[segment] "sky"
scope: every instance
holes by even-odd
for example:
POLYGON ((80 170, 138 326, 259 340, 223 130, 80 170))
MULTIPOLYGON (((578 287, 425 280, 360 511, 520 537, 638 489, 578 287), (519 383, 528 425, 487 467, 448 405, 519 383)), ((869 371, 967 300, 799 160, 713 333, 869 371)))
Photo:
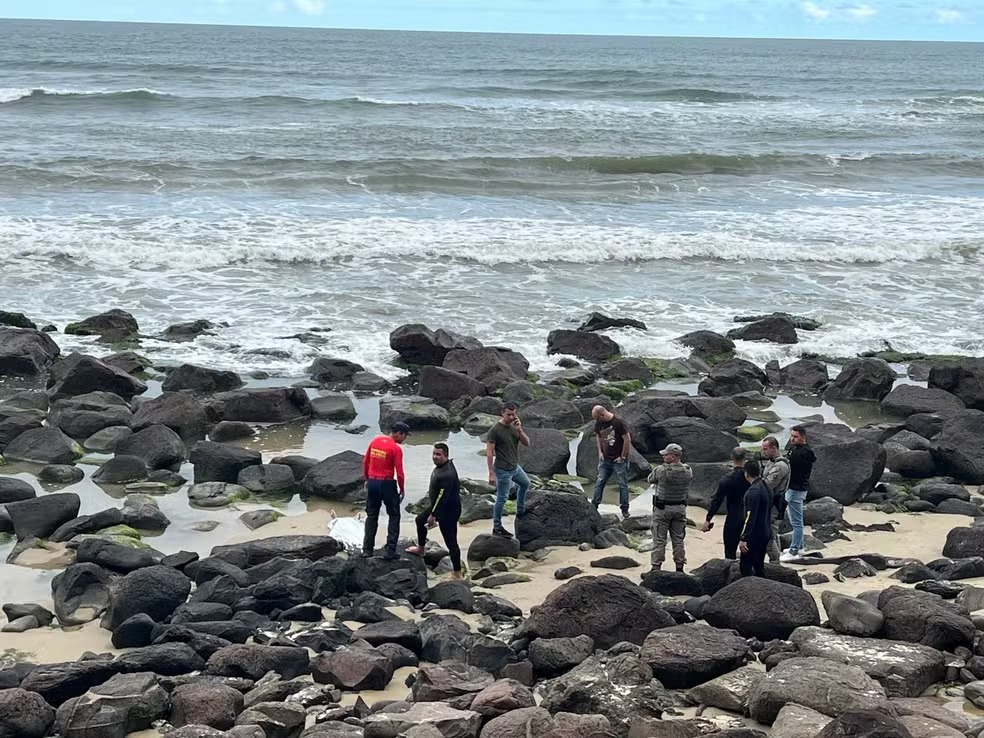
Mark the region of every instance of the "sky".
POLYGON ((625 35, 984 41, 984 0, 164 0, 0 0, 0 18, 22 18, 382 29, 533 33, 625 35))

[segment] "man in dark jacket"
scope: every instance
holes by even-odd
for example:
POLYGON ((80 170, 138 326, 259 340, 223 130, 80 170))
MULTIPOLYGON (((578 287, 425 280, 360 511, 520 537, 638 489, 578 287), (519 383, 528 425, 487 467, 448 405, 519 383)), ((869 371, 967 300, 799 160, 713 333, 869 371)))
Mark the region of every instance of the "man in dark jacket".
POLYGON ((785 497, 787 504, 787 513, 792 529, 792 537, 789 549, 782 554, 780 561, 791 561, 797 559, 804 551, 804 518, 803 507, 808 494, 811 474, 816 458, 815 454, 808 444, 806 427, 799 425, 792 428, 790 439, 791 448, 788 454, 790 469, 790 478, 785 497))
POLYGON ((740 554, 740 570, 743 577, 753 574, 764 578, 764 564, 769 541, 772 535, 771 520, 773 505, 772 493, 761 477, 761 469, 758 461, 752 460, 745 464, 744 470, 749 486, 744 498, 745 514, 743 527, 741 531, 739 548, 740 554))
POLYGON ((449 456, 449 447, 443 443, 436 443, 433 449, 432 458, 435 466, 430 479, 428 504, 415 518, 418 536, 418 545, 407 549, 408 554, 423 555, 427 540, 428 529, 438 526, 452 561, 452 579, 462 579, 461 553, 457 540, 457 527, 461 512, 459 477, 455 467, 449 456))
POLYGON ((719 480, 716 492, 711 502, 701 531, 708 532, 713 524, 712 520, 724 503, 726 507, 726 516, 723 528, 724 558, 733 560, 737 559, 738 547, 744 519, 744 497, 749 485, 745 477, 744 468, 748 452, 740 446, 732 450, 731 459, 733 470, 719 480))

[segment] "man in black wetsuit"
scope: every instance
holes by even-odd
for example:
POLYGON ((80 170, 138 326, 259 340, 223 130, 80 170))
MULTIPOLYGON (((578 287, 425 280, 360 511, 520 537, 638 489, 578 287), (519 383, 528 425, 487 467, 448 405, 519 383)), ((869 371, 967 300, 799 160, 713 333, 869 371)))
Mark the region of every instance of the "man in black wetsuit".
POLYGON ((436 443, 431 456, 436 468, 432 472, 429 488, 429 500, 427 506, 415 519, 418 536, 418 545, 407 549, 408 554, 423 555, 429 529, 438 526, 451 559, 453 569, 452 579, 462 579, 461 553, 457 540, 457 528, 461 510, 459 477, 455 467, 449 456, 449 447, 443 443, 436 443))
POLYGON ((749 485, 744 497, 745 514, 739 547, 740 554, 740 570, 743 577, 753 574, 764 578, 764 562, 772 533, 771 520, 773 501, 772 493, 761 477, 761 469, 759 461, 751 460, 745 463, 744 472, 749 485))
POLYGON ((710 504, 702 529, 704 533, 711 529, 713 519, 723 504, 726 504, 726 517, 723 529, 724 555, 726 559, 736 560, 744 518, 744 496, 749 484, 745 477, 744 468, 748 452, 743 447, 736 447, 731 453, 731 461, 734 469, 718 481, 717 490, 710 504))

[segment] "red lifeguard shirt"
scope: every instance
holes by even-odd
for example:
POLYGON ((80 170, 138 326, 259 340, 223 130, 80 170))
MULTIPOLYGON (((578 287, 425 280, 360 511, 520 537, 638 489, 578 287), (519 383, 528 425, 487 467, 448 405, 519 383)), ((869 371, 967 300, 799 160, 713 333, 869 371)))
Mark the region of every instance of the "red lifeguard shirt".
POLYGON ((405 478, 403 464, 403 451, 400 445, 389 436, 379 436, 371 442, 364 457, 363 470, 366 479, 383 480, 392 480, 395 474, 400 492, 405 492, 405 478))

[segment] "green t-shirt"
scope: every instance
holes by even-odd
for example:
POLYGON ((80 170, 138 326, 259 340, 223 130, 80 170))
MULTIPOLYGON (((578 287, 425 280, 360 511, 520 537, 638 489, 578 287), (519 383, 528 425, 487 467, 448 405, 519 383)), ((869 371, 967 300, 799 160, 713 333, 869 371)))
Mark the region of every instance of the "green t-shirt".
POLYGON ((487 437, 488 442, 494 444, 494 467, 499 469, 511 470, 519 466, 519 449, 520 439, 511 428, 497 421, 490 430, 487 437))

